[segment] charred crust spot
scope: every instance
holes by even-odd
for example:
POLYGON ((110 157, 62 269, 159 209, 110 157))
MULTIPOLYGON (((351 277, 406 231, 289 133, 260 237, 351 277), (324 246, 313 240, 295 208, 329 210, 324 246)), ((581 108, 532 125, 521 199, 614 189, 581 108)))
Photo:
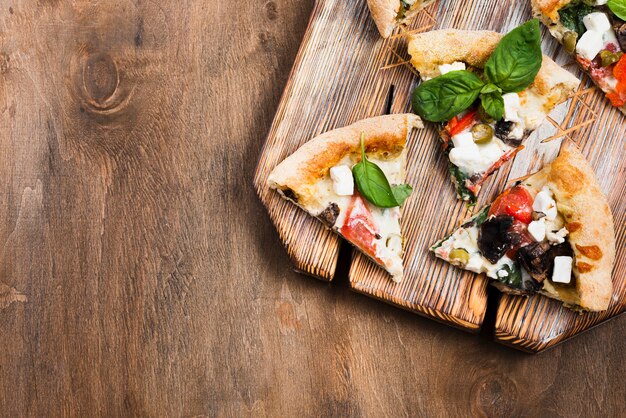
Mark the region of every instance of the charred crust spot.
POLYGON ((576 265, 580 273, 585 273, 589 272, 593 269, 593 265, 583 262, 578 262, 576 265))
POLYGON ((282 190, 282 193, 285 197, 286 198, 295 202, 299 201, 294 191, 288 188, 282 190))
POLYGON ((582 228, 582 224, 579 222, 571 222, 566 225, 566 229, 571 233, 579 230, 582 228))
POLYGON ((593 260, 597 260, 601 259, 603 254, 602 253, 601 249, 596 245, 587 246, 583 246, 576 244, 576 247, 580 253, 589 258, 593 260))
POLYGON ((339 206, 335 203, 332 203, 317 216, 323 222, 330 227, 334 226, 335 223, 340 212, 339 206))

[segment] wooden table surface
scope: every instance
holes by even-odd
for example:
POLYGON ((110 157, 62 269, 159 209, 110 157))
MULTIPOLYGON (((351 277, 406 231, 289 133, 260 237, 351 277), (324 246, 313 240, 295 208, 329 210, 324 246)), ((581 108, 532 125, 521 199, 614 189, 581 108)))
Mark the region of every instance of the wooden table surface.
POLYGON ((293 272, 281 243, 252 187, 252 174, 308 20, 314 0, 210 1, 109 1, 14 0, 0 2, 0 326, 0 416, 470 416, 626 416, 625 354, 626 318, 620 317, 535 357, 492 343, 489 335, 466 334, 351 292, 347 283, 347 263, 342 263, 332 286, 293 272))

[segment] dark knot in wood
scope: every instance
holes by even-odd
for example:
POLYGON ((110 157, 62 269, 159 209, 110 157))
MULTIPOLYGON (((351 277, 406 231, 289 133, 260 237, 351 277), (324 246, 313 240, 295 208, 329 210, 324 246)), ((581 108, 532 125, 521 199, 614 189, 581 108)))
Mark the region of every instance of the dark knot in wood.
POLYGON ((518 406, 518 391, 514 382, 507 377, 499 374, 491 374, 483 377, 472 386, 472 407, 474 415, 488 417, 514 417, 519 415, 518 406))
POLYGON ((120 78, 117 66, 109 54, 103 53, 97 53, 88 56, 84 63, 83 72, 83 83, 88 103, 96 109, 109 109, 116 106, 119 102, 114 97, 119 85, 120 78))

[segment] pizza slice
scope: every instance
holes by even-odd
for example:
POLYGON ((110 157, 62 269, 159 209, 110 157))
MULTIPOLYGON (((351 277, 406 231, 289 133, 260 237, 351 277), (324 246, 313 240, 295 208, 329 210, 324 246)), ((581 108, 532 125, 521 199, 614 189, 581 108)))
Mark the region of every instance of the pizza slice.
POLYGON ((396 114, 376 117, 359 121, 349 126, 327 132, 309 141, 273 169, 268 178, 269 187, 277 190, 282 197, 296 204, 347 240, 388 272, 396 282, 401 280, 403 273, 403 239, 400 227, 400 206, 411 193, 411 188, 404 183, 404 173, 407 137, 414 128, 422 128, 421 120, 414 114, 396 114))
POLYGON ((458 267, 477 273, 485 273, 501 291, 516 294, 540 293, 563 302, 566 306, 591 311, 607 310, 612 294, 611 274, 615 257, 615 238, 611 211, 591 168, 576 146, 569 142, 563 146, 559 156, 540 171, 499 195, 492 204, 485 207, 451 234, 431 247, 436 256, 458 267))
POLYGON ((563 46, 566 51, 575 56, 576 60, 582 68, 605 94, 613 105, 626 114, 626 44, 626 2, 622 0, 584 0, 563 0, 559 1, 547 0, 532 0, 533 13, 547 26, 550 32, 563 46))
POLYGON ((541 53, 539 22, 533 19, 505 35, 489 31, 441 30, 417 34, 410 37, 408 48, 412 65, 418 70, 423 81, 415 90, 413 96, 413 109, 422 119, 439 123, 443 147, 449 158, 449 170, 459 198, 474 203, 482 185, 488 177, 523 148, 522 143, 541 124, 552 109, 573 95, 579 83, 578 79, 541 53))
POLYGON ((422 9, 431 4, 435 0, 368 0, 367 2, 374 21, 379 31, 380 35, 384 38, 389 37, 397 26, 408 24, 411 19, 422 9))

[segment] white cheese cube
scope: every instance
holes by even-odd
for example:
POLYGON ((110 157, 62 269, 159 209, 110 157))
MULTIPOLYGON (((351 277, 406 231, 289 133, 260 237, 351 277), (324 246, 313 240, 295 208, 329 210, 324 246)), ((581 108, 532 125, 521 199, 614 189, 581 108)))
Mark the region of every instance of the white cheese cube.
POLYGON ((585 32, 579 40, 576 46, 576 50, 577 54, 586 59, 592 61, 603 48, 604 44, 601 33, 594 31, 589 30, 585 32))
POLYGON ((528 226, 528 231, 533 238, 538 242, 544 241, 546 234, 546 229, 545 220, 546 219, 542 218, 536 221, 532 221, 528 226))
POLYGON ((552 197, 552 194, 550 190, 547 186, 544 186, 542 190, 537 194, 533 203, 533 211, 540 212, 546 215, 545 218, 548 220, 553 220, 557 217, 557 212, 556 203, 552 197))
POLYGON ((557 256, 554 260, 554 268, 552 276, 552 281, 556 283, 570 283, 571 279, 572 269, 572 264, 573 260, 572 257, 566 256, 557 256))
POLYGON ((354 182, 352 173, 350 168, 346 165, 340 165, 330 168, 330 176, 333 182, 333 189, 336 194, 340 196, 346 196, 353 195, 354 189, 354 182))
POLYGON ((441 74, 442 75, 452 71, 465 70, 467 66, 462 62, 456 61, 450 64, 443 64, 438 66, 438 68, 441 74))
POLYGON ((608 0, 596 0, 595 3, 595 5, 603 5, 607 4, 608 0))
POLYGON ((602 38, 605 49, 607 45, 612 44, 617 47, 618 45, 619 47, 619 43, 616 37, 615 32, 611 29, 603 33, 602 38))
POLYGON ((473 147, 453 148, 449 154, 450 161, 465 173, 468 174, 478 173, 484 171, 484 164, 480 154, 476 145, 473 147))
POLYGON ((472 133, 470 131, 466 131, 455 135, 451 138, 455 148, 476 147, 474 142, 472 133))
POLYGON ((519 94, 515 93, 507 93, 502 96, 504 101, 504 118, 506 121, 517 122, 522 122, 518 114, 521 107, 519 94))
POLYGON ((588 31, 594 31, 602 33, 612 28, 609 20, 606 14, 601 12, 594 12, 587 15, 583 18, 583 22, 588 31))

